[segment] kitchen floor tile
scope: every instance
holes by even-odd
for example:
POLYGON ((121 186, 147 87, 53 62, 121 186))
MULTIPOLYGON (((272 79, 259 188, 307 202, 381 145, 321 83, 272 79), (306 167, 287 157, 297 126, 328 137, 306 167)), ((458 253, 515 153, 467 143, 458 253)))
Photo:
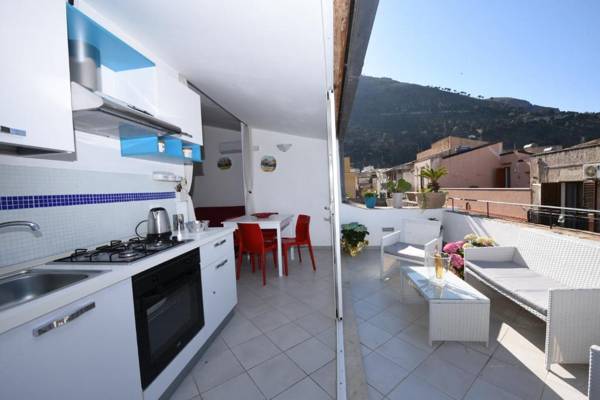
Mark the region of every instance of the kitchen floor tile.
POLYGON ((267 332, 277 328, 290 322, 292 322, 283 314, 277 310, 273 309, 273 310, 260 314, 250 319, 253 324, 260 330, 263 332, 267 332))
POLYGON ((314 312, 303 317, 295 321, 294 322, 305 330, 312 335, 317 335, 322 332, 334 326, 334 320, 318 312, 314 312))
POLYGON ((199 392, 193 377, 191 373, 179 384, 176 390, 170 398, 170 400, 189 400, 194 397, 199 395, 199 392))
POLYGON ((308 377, 297 383, 274 398, 276 400, 306 400, 308 399, 313 400, 331 400, 330 396, 314 382, 308 377))
POLYGON ((307 376, 288 356, 281 354, 249 370, 248 372, 261 391, 270 399, 275 396, 307 376))
POLYGON ((287 355, 308 374, 312 373, 326 364, 330 361, 335 358, 335 353, 315 338, 311 338, 306 341, 299 344, 286 351, 287 355))
POLYGON ((229 349, 209 360, 203 362, 201 361, 193 368, 191 372, 198 387, 198 389, 201 393, 221 384, 234 377, 235 377, 244 372, 243 368, 229 349))
POLYGON ((331 328, 315 336, 320 342, 324 344, 330 349, 335 352, 337 348, 337 343, 336 330, 335 328, 331 328))
POLYGON ((250 377, 245 373, 240 375, 206 392, 203 392, 201 396, 203 400, 216 400, 233 399, 256 400, 263 400, 265 397, 256 386, 250 377))
POLYGON ((315 311, 314 309, 306 304, 302 303, 303 302, 295 301, 297 302, 285 304, 287 305, 278 306, 277 309, 289 319, 293 321, 309 314, 315 311))
POLYGON ((236 313, 236 314, 229 322, 222 331, 221 336, 228 346, 232 347, 251 339, 252 338, 258 336, 262 333, 250 320, 236 313))
POLYGON ((275 356, 281 352, 265 335, 260 335, 230 349, 245 369, 249 369, 275 356))
POLYGON ((266 334, 272 342, 276 345, 283 351, 287 350, 296 345, 312 337, 311 335, 299 326, 293 323, 289 323, 278 328, 268 332, 266 334))

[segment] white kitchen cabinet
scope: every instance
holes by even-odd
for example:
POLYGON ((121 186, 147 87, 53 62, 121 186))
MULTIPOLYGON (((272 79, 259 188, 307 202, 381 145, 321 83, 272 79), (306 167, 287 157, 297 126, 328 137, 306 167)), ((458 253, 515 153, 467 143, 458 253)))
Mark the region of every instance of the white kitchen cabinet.
POLYGON ((203 144, 202 131, 201 103, 200 96, 192 90, 184 83, 180 82, 177 76, 170 71, 157 67, 156 70, 157 92, 157 107, 156 116, 180 127, 182 131, 189 135, 181 135, 180 138, 185 141, 201 145, 203 144))
POLYGON ((229 239, 226 246, 214 248, 214 244, 221 242, 222 238, 213 243, 201 247, 201 257, 208 253, 218 253, 219 257, 215 260, 207 264, 201 259, 203 296, 205 320, 205 328, 211 334, 221 323, 234 307, 237 303, 236 279, 235 268, 235 255, 230 234, 225 238, 229 239), (226 249, 225 253, 221 249, 226 249))
POLYGON ((0 145, 24 149, 29 148, 52 152, 57 151, 74 152, 74 136, 72 118, 67 31, 66 12, 66 2, 62 0, 19 0, 19 1, 0 1, 0 14, 3 18, 0 24, 0 48, 2 52, 2 61, 0 65, 0 90, 2 94, 0 101, 0 145))
POLYGON ((0 399, 76 399, 97 400, 142 399, 142 393, 139 370, 131 281, 127 280, 112 286, 30 322, 6 332, 0 336, 0 399), (35 336, 34 332, 52 322, 79 311, 78 317, 65 324, 35 336))

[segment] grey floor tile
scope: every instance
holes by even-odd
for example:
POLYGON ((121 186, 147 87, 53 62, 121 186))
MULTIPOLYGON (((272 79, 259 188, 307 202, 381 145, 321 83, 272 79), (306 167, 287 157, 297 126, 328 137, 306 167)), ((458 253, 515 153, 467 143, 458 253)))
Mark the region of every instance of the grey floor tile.
POLYGON ((335 358, 335 353, 314 337, 297 345, 286 351, 286 354, 298 365, 303 369, 305 373, 310 374, 323 366, 335 358))
POLYGON ((271 398, 282 392, 294 384, 303 379, 306 375, 295 363, 284 354, 279 355, 249 370, 248 372, 261 391, 269 398, 271 398))
POLYGON ((263 332, 267 332, 277 328, 290 322, 291 322, 288 318, 279 311, 274 309, 270 311, 260 314, 250 319, 255 326, 263 332))
POLYGON ((519 398, 504 390, 481 379, 477 379, 473 385, 468 392, 464 399, 467 400, 478 400, 482 399, 489 400, 519 400, 519 398))
POLYGON ((431 356, 426 360, 415 370, 415 374, 420 378, 441 391, 454 398, 461 399, 466 393, 476 378, 476 375, 467 372, 449 363, 434 356, 431 356))
POLYGON ((410 323, 395 316, 393 314, 386 311, 383 311, 375 316, 368 320, 368 322, 383 330, 384 330, 392 335, 395 335, 410 325, 410 323))
POLYGON ((277 306, 277 309, 289 319, 292 321, 307 315, 315 311, 312 307, 299 301, 294 302, 286 304, 287 305, 277 306))
POLYGON ((373 352, 364 358, 363 365, 365 372, 367 383, 372 386, 380 392, 385 395, 391 391, 396 386, 409 374, 409 371, 401 367, 377 353, 373 352))
POLYGON ((544 380, 529 370, 523 367, 510 364, 492 358, 483 370, 480 378, 489 383, 493 384, 518 397, 524 399, 539 399, 542 394, 544 386, 544 380))
POLYGON ((245 369, 249 369, 275 356, 281 352, 278 347, 273 344, 265 335, 260 335, 230 349, 245 369))
POLYGON ((477 375, 482 370, 489 358, 489 356, 481 353, 459 342, 445 342, 435 350, 433 354, 441 359, 454 365, 472 374, 477 375))
POLYGON ((308 377, 295 384, 291 387, 275 397, 275 400, 304 400, 308 399, 313 400, 331 400, 330 396, 314 382, 308 377))
POLYGON ((198 387, 198 389, 201 393, 225 382, 228 380, 241 374, 244 370, 231 351, 227 350, 209 360, 203 362, 202 360, 193 368, 191 372, 198 387))
POLYGON ((324 344, 333 351, 335 352, 337 347, 337 341, 336 330, 335 328, 331 328, 315 336, 320 342, 324 344))
POLYGON ((410 371, 414 369, 428 357, 429 353, 406 342, 396 337, 394 337, 377 349, 376 352, 406 369, 410 371))
POLYGON ((330 362, 316 371, 309 375, 322 389, 324 389, 332 398, 336 398, 336 393, 337 363, 335 359, 330 362))
POLYGON ((317 335, 322 332, 334 326, 334 320, 318 312, 314 312, 296 320, 295 323, 300 326, 305 330, 312 335, 317 335))
POLYGON ((380 306, 376 306, 363 300, 354 303, 354 307, 355 315, 363 319, 367 320, 371 318, 380 313, 384 309, 380 306))
POLYGON ((428 338, 429 336, 428 329, 421 326, 413 323, 413 324, 399 333, 397 337, 421 349, 430 353, 434 351, 440 343, 433 342, 433 346, 429 346, 428 338))
POLYGON ((385 331, 373 325, 368 322, 364 322, 358 326, 358 330, 360 339, 360 343, 364 345, 373 350, 386 342, 393 337, 392 335, 385 331))
POLYGON ((199 392, 192 375, 188 373, 188 375, 180 384, 176 390, 170 398, 170 400, 189 400, 199 395, 199 392))
MULTIPOLYGON (((437 389, 421 379, 414 374, 412 374, 399 384, 387 397, 390 400, 405 400, 412 399, 419 400, 417 399, 426 400, 452 400, 452 398, 437 389)), ((483 397, 479 400, 487 400, 487 398, 483 397)))
POLYGON ((284 351, 289 349, 294 346, 312 337, 311 335, 298 325, 293 323, 289 323, 266 333, 270 340, 282 350, 284 351))
POLYGON ((199 362, 203 362, 211 359, 225 351, 229 349, 227 345, 219 334, 212 342, 202 355, 199 362))
POLYGON ((250 377, 245 373, 240 375, 206 392, 203 392, 201 396, 203 400, 218 400, 233 399, 256 400, 260 400, 265 399, 265 397, 256 386, 250 377))
POLYGON ((384 397, 381 393, 371 386, 367 384, 367 388, 368 400, 380 400, 384 399, 384 397))
POLYGON ((221 336, 228 346, 231 347, 244 342, 254 337, 258 336, 262 333, 250 320, 240 315, 236 314, 229 322, 222 331, 221 336))

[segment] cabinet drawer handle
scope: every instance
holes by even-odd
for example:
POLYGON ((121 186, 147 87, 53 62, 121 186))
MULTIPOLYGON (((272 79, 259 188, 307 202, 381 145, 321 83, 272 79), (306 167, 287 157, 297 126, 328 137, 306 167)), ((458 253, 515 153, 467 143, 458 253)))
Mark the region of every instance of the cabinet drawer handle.
POLYGON ((215 266, 215 269, 218 269, 222 267, 226 264, 227 264, 228 260, 226 258, 225 260, 215 266))
POLYGON ((95 302, 92 302, 78 309, 72 313, 41 326, 33 330, 33 336, 37 337, 42 335, 52 330, 60 327, 69 323, 85 313, 95 308, 95 302))
POLYGON ((2 133, 20 136, 26 136, 26 130, 15 128, 7 127, 9 126, 0 125, 0 132, 2 133))
POLYGON ((226 243, 227 240, 225 239, 222 240, 214 244, 214 247, 218 247, 226 243))

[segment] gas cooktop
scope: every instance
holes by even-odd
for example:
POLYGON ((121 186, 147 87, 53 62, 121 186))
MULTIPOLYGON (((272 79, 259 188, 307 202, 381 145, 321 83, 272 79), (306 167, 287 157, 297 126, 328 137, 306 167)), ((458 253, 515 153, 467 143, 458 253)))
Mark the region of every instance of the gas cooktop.
POLYGON ((191 240, 177 240, 175 236, 171 239, 156 241, 150 241, 146 239, 137 237, 125 241, 117 240, 113 240, 108 244, 92 249, 77 249, 69 256, 52 261, 54 263, 127 263, 135 261, 190 241, 191 240))

